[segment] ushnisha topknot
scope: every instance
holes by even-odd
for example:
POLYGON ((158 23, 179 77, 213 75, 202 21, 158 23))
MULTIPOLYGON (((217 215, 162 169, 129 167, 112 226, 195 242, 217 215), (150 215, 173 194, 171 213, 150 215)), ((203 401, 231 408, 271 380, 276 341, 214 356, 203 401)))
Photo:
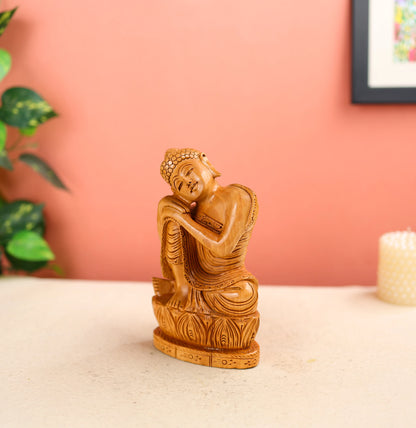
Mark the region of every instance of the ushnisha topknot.
POLYGON ((201 159, 206 156, 199 151, 191 148, 177 149, 171 148, 166 151, 164 160, 161 164, 160 171, 163 178, 170 186, 170 179, 173 171, 177 164, 185 160, 190 159, 201 159))

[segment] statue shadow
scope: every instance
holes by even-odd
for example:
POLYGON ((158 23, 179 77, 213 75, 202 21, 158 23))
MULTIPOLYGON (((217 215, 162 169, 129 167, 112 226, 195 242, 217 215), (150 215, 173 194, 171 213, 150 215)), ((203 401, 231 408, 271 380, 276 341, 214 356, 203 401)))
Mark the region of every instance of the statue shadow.
POLYGON ((153 344, 152 340, 147 340, 139 342, 136 344, 143 349, 151 350, 155 350, 156 349, 153 345, 153 344))

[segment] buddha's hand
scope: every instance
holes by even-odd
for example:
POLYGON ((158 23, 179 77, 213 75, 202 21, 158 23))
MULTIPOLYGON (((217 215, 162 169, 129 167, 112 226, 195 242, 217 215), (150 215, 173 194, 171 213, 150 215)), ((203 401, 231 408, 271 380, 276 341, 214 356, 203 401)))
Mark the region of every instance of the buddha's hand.
POLYGON ((167 195, 159 203, 158 212, 160 218, 164 219, 169 217, 170 218, 177 219, 178 217, 182 217, 190 213, 190 206, 176 197, 171 195, 167 195))

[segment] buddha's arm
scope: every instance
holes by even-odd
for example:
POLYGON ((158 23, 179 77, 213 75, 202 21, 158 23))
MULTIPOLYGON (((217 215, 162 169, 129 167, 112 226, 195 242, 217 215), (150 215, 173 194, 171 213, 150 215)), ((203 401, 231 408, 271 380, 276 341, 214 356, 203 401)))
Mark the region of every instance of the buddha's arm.
POLYGON ((223 257, 231 254, 245 230, 247 214, 245 207, 242 207, 234 200, 227 209, 226 218, 227 219, 223 226, 222 232, 218 234, 206 228, 193 220, 189 213, 184 213, 180 214, 176 213, 172 213, 175 220, 189 233, 204 246, 219 256, 223 257))
POLYGON ((168 195, 161 199, 158 206, 157 222, 158 228, 159 237, 162 238, 162 233, 165 222, 167 218, 173 218, 177 215, 191 212, 190 211, 190 206, 187 205, 182 201, 172 195, 168 195))

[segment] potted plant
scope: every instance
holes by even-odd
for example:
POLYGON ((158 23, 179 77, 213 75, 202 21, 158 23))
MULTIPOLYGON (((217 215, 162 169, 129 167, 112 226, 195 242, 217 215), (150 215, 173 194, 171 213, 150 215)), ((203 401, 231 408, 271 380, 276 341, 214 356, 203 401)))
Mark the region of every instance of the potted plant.
MULTIPOLYGON (((22 162, 38 173, 53 185, 64 190, 68 189, 49 165, 45 161, 27 149, 36 149, 37 144, 29 140, 36 132, 38 127, 57 115, 50 105, 38 94, 31 89, 24 87, 12 87, 5 90, 1 95, 0 118, 0 168, 13 172, 15 163, 22 162), (18 128, 18 136, 12 141, 8 136, 10 128, 18 128)), ((58 269, 52 262, 55 257, 44 237, 45 227, 45 220, 43 214, 44 203, 37 204, 29 200, 7 200, 1 193, 1 182, 0 185, 0 276, 5 271, 22 271, 30 273, 46 266, 58 269)), ((11 55, 5 50, 0 48, 0 81, 4 79, 11 67, 11 55)), ((0 36, 2 35, 17 9, 0 12, 0 36)))

